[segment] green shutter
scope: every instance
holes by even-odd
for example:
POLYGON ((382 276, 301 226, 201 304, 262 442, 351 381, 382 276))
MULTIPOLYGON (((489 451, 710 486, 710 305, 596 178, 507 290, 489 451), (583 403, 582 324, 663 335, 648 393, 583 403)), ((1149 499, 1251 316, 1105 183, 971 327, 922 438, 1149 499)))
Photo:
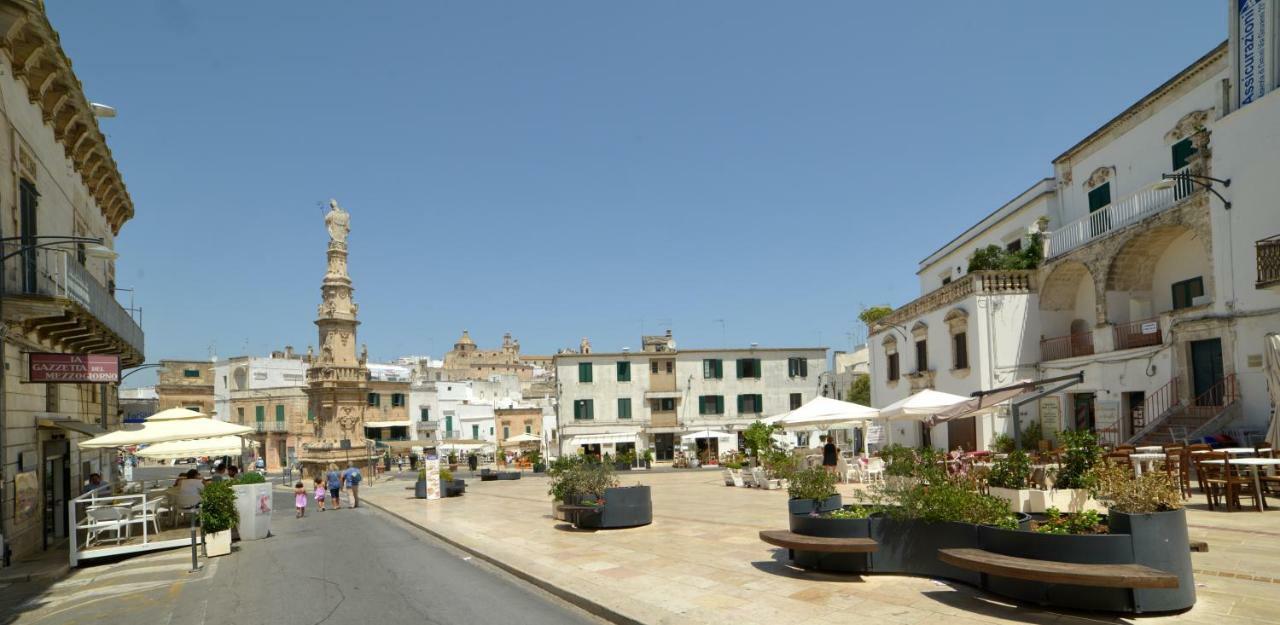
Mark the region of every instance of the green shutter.
POLYGON ((1189 164, 1189 158, 1197 152, 1190 137, 1176 143, 1172 147, 1172 170, 1177 171, 1185 167, 1189 164))
POLYGON ((757 413, 763 413, 763 398, 762 394, 755 394, 755 405, 757 413))
POLYGON ((621 361, 617 363, 617 373, 616 380, 622 382, 627 382, 631 380, 630 371, 630 362, 626 361, 621 361))
POLYGON ((313 421, 315 420, 313 407, 308 403, 307 414, 307 421, 313 421))
POLYGON ((255 417, 256 421, 261 422, 265 421, 265 406, 255 406, 255 417))
POLYGON ((1088 200, 1089 212, 1093 212, 1110 204, 1111 202, 1110 183, 1107 182, 1089 191, 1087 195, 1088 200))
POLYGON ((618 415, 619 419, 629 419, 632 417, 631 408, 631 402, 630 398, 618 398, 618 415))
POLYGON ((736 362, 736 374, 739 379, 743 378, 745 369, 744 365, 745 359, 738 359, 736 362))
POLYGON ((738 414, 745 414, 744 407, 744 395, 737 395, 737 410, 738 414))
POLYGON ((275 417, 276 421, 285 421, 285 405, 275 405, 275 417))
POLYGON ((586 400, 586 413, 588 419, 594 419, 593 408, 593 400, 586 400))
POLYGON ((590 362, 578 363, 579 375, 579 383, 592 383, 592 366, 590 362))
POLYGON ((801 377, 807 377, 808 373, 807 366, 807 359, 802 358, 799 360, 800 368, 800 373, 801 377))

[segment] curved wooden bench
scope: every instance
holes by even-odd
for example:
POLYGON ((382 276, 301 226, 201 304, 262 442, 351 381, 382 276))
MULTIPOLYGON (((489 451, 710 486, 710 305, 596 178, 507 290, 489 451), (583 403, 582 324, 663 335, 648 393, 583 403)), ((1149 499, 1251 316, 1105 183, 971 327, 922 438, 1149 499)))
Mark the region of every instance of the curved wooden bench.
POLYGON ((956 567, 996 576, 1036 581, 1047 583, 1116 588, 1178 588, 1179 580, 1176 575, 1139 564, 1083 564, 1015 557, 972 548, 938 549, 938 557, 941 561, 956 567))
POLYGON ((795 551, 802 551, 832 553, 869 553, 877 551, 879 546, 877 542, 870 538, 838 538, 811 536, 799 534, 786 530, 764 530, 759 532, 760 539, 769 544, 795 551))

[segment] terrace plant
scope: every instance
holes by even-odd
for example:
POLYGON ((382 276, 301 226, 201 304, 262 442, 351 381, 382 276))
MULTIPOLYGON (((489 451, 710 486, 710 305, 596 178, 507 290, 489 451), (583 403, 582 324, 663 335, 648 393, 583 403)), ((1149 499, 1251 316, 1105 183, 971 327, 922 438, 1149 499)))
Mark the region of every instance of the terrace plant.
POLYGON ((235 493, 228 481, 208 483, 204 488, 201 494, 201 506, 198 514, 201 527, 205 533, 214 533, 229 530, 238 523, 239 519, 235 503, 235 493))
POLYGON ((762 461, 763 466, 767 474, 771 477, 777 479, 790 479, 799 467, 799 459, 784 450, 772 449, 765 452, 762 461))
POLYGON ((1059 433, 1064 448, 1061 467, 1057 473, 1055 481, 1056 488, 1067 489, 1089 489, 1095 480, 1094 467, 1099 464, 1102 453, 1094 433, 1083 430, 1069 430, 1059 433))
POLYGON ((744 445, 758 465, 761 460, 761 451, 772 450, 774 446, 772 434, 781 428, 776 424, 766 424, 758 420, 747 427, 743 432, 744 445))
POLYGON ((595 462, 579 458, 565 457, 556 460, 547 471, 550 481, 548 493, 556 500, 568 502, 580 497, 589 497, 595 499, 603 498, 605 489, 615 487, 619 484, 613 474, 613 466, 609 463, 595 462))
POLYGON ((1074 514, 1062 514, 1057 508, 1051 507, 1045 511, 1046 519, 1033 525, 1035 532, 1046 534, 1062 535, 1101 534, 1107 533, 1108 529, 1102 517, 1095 511, 1089 510, 1074 514))
POLYGON ((998 458, 993 464, 987 479, 989 486, 1016 490, 1027 488, 1032 475, 1032 468, 1029 456, 1021 450, 1015 450, 1002 458, 998 458))
POLYGON ((1180 487, 1173 477, 1162 471, 1149 471, 1136 478, 1127 467, 1103 463, 1096 466, 1092 471, 1091 494, 1112 511, 1130 514, 1145 514, 1176 510, 1182 508, 1183 504, 1180 487))
POLYGON ((1008 503, 1004 500, 974 491, 966 483, 956 480, 944 479, 937 482, 921 482, 901 487, 881 489, 876 495, 877 504, 890 518, 919 520, 929 522, 961 522, 995 526, 1007 529, 1018 529, 1017 517, 1008 510, 1008 503))
POLYGON ((993 441, 992 446, 995 451, 1003 454, 1012 452, 1016 447, 1015 440, 1010 436, 1006 434, 998 434, 993 441))
POLYGON ((793 499, 809 499, 817 501, 824 500, 836 494, 836 477, 821 467, 811 467, 792 472, 789 478, 788 487, 788 494, 793 499))

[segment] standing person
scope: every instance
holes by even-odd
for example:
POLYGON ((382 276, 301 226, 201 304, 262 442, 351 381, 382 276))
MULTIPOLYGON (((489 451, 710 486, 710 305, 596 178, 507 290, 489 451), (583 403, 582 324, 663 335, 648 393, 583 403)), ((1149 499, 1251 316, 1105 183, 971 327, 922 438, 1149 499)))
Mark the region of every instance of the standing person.
POLYGON ((473 475, 476 471, 478 466, 478 457, 474 452, 470 452, 467 459, 468 466, 473 475))
POLYGON ((327 486, 335 509, 341 509, 341 502, 340 497, 343 480, 336 464, 331 463, 328 467, 328 471, 326 475, 327 486))
POLYGON ((266 471, 266 463, 264 457, 261 456, 256 459, 255 464, 255 468, 258 473, 265 475, 266 471))
POLYGON ((325 500, 327 492, 323 480, 319 477, 314 477, 314 499, 319 511, 325 511, 325 500))
POLYGON ((295 496, 296 518, 301 518, 304 516, 307 505, 307 494, 303 482, 300 481, 295 484, 295 496))
POLYGON ((827 473, 834 474, 836 471, 838 460, 838 449, 830 436, 823 436, 822 438, 825 442, 822 455, 822 464, 827 473))
POLYGON ((359 488, 362 478, 361 472, 354 465, 349 463, 348 468, 344 471, 343 476, 345 485, 351 494, 352 507, 356 509, 359 505, 359 488))

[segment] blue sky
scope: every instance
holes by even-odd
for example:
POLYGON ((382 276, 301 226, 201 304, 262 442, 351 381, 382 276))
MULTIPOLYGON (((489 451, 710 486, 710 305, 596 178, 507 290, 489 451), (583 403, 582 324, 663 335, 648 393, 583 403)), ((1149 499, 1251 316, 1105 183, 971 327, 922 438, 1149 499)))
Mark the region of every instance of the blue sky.
POLYGON ((137 209, 119 238, 118 284, 138 289, 149 359, 239 355, 316 342, 314 324, 326 240, 319 203, 335 196, 352 215, 351 270, 361 308, 360 338, 381 361, 408 353, 441 355, 465 327, 485 347, 512 330, 528 353, 548 353, 589 336, 597 350, 639 346, 639 335, 673 328, 680 345, 848 346, 858 310, 869 304, 902 304, 918 295, 917 261, 1049 172, 1050 159, 1226 38, 1226 5, 1204 0, 1033 2, 504 2, 49 2, 48 11, 90 99, 116 106, 120 117, 102 122, 137 209))

